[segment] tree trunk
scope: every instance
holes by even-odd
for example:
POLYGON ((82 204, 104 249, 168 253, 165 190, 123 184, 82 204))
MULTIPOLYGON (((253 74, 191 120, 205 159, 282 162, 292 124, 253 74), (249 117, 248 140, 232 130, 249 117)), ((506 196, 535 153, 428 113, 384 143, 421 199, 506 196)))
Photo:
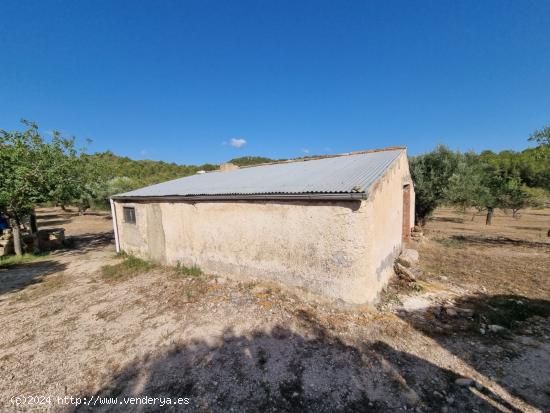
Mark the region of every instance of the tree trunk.
POLYGON ((15 219, 10 220, 13 236, 14 250, 16 255, 22 255, 22 250, 21 237, 19 220, 15 219))
POLYGON ((38 234, 38 229, 37 222, 36 213, 34 210, 31 212, 30 219, 30 225, 31 235, 33 239, 33 247, 34 253, 38 253, 41 251, 39 239, 38 234))
POLYGON ((33 234, 37 232, 38 232, 37 221, 36 214, 34 209, 30 215, 30 225, 31 233, 33 234))
POLYGON ((492 221, 494 212, 494 208, 492 207, 487 207, 486 225, 492 225, 492 221))

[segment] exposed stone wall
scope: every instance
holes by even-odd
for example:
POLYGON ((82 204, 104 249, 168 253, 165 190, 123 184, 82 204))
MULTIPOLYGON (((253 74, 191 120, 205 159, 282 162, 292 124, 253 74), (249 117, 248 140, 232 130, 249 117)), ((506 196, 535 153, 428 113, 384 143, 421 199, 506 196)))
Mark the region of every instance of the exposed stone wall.
MULTIPOLYGON (((35 242, 38 242, 38 250, 47 251, 58 249, 63 247, 65 243, 65 236, 63 228, 54 228, 52 229, 44 229, 40 230, 36 233, 36 237, 33 237, 29 232, 21 232, 22 240, 24 244, 24 250, 33 252, 35 249, 35 242)), ((13 234, 11 229, 5 229, 0 236, 0 257, 10 255, 14 253, 14 249, 13 234)))
POLYGON ((11 229, 5 229, 0 235, 0 257, 9 255, 14 253, 13 237, 11 229))

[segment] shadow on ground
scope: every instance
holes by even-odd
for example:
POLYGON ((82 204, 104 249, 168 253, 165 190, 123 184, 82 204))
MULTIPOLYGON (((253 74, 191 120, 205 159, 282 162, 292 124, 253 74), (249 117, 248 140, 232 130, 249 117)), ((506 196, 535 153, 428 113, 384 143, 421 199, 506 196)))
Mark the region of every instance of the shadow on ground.
POLYGON ((66 241, 67 249, 61 253, 65 254, 83 254, 111 244, 114 240, 114 234, 111 230, 106 232, 82 234, 82 235, 67 237, 66 241))
POLYGON ((68 211, 64 212, 59 211, 61 212, 38 213, 36 216, 38 221, 44 220, 55 219, 69 219, 74 216, 79 215, 76 213, 68 211))
MULTIPOLYGON (((379 341, 350 346, 326 331, 308 314, 302 313, 299 317, 307 333, 299 334, 281 326, 268 331, 258 331, 249 335, 239 335, 227 329, 217 342, 195 341, 185 345, 177 344, 155 355, 147 355, 141 360, 126 366, 119 372, 97 393, 81 395, 89 399, 93 397, 100 404, 109 398, 118 397, 117 403, 125 397, 153 397, 190 398, 190 405, 172 407, 169 411, 185 411, 316 412, 394 411, 414 407, 422 411, 498 411, 482 397, 469 389, 455 384, 456 374, 406 352, 399 351, 384 342, 379 341)), ((134 411, 137 406, 107 405, 93 408, 81 405, 71 411, 134 411)), ((507 407, 512 411, 518 411, 487 389, 483 389, 484 396, 507 407)), ((165 411, 169 409, 157 405, 139 406, 140 411, 165 411)))
POLYGON ((73 220, 70 218, 58 218, 60 219, 44 220, 39 220, 38 224, 40 228, 56 226, 62 225, 70 222, 73 220))
POLYGON ((548 340, 550 333, 550 301, 514 295, 487 295, 481 294, 462 297, 456 301, 450 312, 440 306, 435 306, 419 311, 402 311, 398 315, 416 329, 435 340, 443 347, 467 363, 480 373, 491 378, 514 396, 543 411, 550 411, 550 344, 548 340))
POLYGON ((481 236, 471 235, 455 235, 450 237, 450 238, 468 245, 479 246, 513 246, 535 248, 550 248, 550 242, 540 242, 516 239, 509 238, 505 237, 493 237, 495 238, 481 236))
POLYGON ((15 265, 5 268, 0 268, 0 295, 21 290, 32 284, 40 283, 44 277, 50 274, 62 271, 66 268, 66 265, 53 260, 41 260, 33 262, 15 265))
POLYGON ((430 218, 431 221, 442 222, 460 223, 464 223, 464 218, 450 217, 446 217, 440 216, 442 217, 436 216, 434 216, 430 218))
POLYGON ((32 262, 12 265, 12 266, 0 268, 0 295, 7 293, 21 290, 32 284, 40 283, 45 276, 66 270, 67 265, 54 260, 56 256, 77 255, 84 254, 112 243, 114 238, 112 231, 102 233, 85 234, 73 237, 68 237, 66 240, 67 248, 57 250, 51 254, 51 259, 42 259, 32 262))

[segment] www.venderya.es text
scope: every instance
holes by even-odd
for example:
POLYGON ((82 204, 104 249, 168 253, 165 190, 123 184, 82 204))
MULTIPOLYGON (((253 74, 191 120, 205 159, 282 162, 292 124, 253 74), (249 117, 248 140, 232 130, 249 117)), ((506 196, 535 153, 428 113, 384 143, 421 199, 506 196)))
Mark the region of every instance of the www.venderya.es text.
POLYGON ((72 405, 76 406, 81 405, 93 406, 116 405, 154 405, 159 406, 190 405, 190 398, 184 397, 152 397, 148 396, 130 397, 112 397, 90 396, 85 397, 63 396, 37 395, 32 396, 12 396, 10 400, 11 404, 15 406, 41 406, 64 405, 72 405))

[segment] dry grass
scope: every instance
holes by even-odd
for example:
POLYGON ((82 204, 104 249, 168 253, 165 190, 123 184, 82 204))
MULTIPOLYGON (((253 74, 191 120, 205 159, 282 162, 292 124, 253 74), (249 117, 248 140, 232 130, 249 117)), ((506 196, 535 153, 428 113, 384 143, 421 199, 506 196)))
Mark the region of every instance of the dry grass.
POLYGON ((131 255, 122 255, 123 261, 119 263, 111 265, 106 265, 101 268, 101 274, 103 279, 114 282, 121 281, 151 270, 156 266, 152 263, 131 255))
POLYGON ((69 277, 64 273, 59 273, 59 274, 47 276, 39 283, 35 284, 32 288, 28 288, 19 293, 16 297, 16 300, 24 302, 29 301, 33 301, 41 297, 46 296, 53 293, 65 288, 69 281, 69 277))
POLYGON ((482 291, 497 294, 516 294, 536 298, 548 298, 550 294, 550 282, 540 282, 550 276, 550 238, 546 237, 546 232, 550 226, 550 213, 548 209, 523 211, 521 218, 517 219, 498 211, 491 226, 485 226, 481 216, 476 216, 473 222, 470 214, 462 214, 450 209, 442 209, 437 211, 425 228, 426 235, 435 242, 426 242, 418 247, 422 257, 421 264, 425 273, 429 277, 446 276, 449 281, 469 288, 476 285, 482 287, 482 291))

